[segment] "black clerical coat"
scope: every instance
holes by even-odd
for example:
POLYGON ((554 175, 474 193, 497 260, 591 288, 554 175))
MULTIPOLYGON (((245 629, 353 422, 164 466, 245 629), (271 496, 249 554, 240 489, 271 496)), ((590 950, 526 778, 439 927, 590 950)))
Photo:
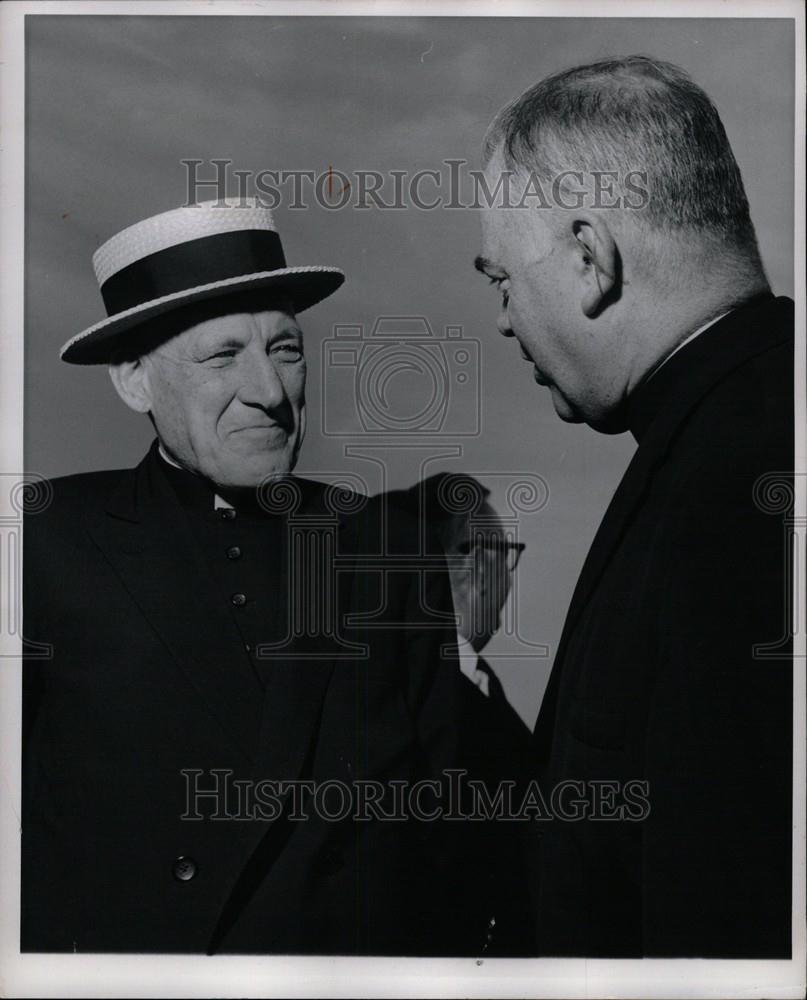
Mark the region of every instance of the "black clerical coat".
POLYGON ((793 303, 767 296, 727 315, 672 356, 632 397, 628 419, 639 446, 601 524, 577 584, 535 731, 533 755, 545 799, 564 781, 580 782, 572 797, 592 799, 591 782, 641 781, 626 804, 622 792, 607 793, 600 820, 551 820, 535 823, 533 892, 538 925, 537 950, 544 955, 632 956, 789 957, 791 944, 791 808, 793 679, 789 625, 787 499, 793 467, 793 303))
MULTIPOLYGON (((298 526, 295 586, 299 612, 290 643, 270 659, 257 659, 238 626, 239 594, 226 594, 200 545, 154 446, 138 468, 54 479, 51 505, 25 520, 24 632, 30 642, 51 644, 50 658, 28 657, 24 667, 24 708, 21 945, 27 951, 475 954, 483 947, 489 916, 484 903, 456 892, 468 879, 453 863, 457 824, 414 819, 391 823, 354 801, 345 820, 343 791, 363 782, 397 780, 402 788, 456 765, 457 666, 439 656, 453 632, 444 574, 383 569, 380 507, 371 500, 358 512, 318 484, 297 480, 301 495, 283 515, 298 526), (358 618, 346 627, 311 629, 303 619, 318 601, 335 602, 323 621, 351 612, 358 618), (273 783, 291 780, 331 783, 315 807, 313 790, 273 794, 273 783), (329 547, 338 564, 331 587, 319 560, 329 547), (421 608, 435 610, 427 628, 421 608)), ((386 554, 410 550, 405 517, 388 526, 386 554)), ((427 817, 435 801, 428 788, 416 803, 427 817)))

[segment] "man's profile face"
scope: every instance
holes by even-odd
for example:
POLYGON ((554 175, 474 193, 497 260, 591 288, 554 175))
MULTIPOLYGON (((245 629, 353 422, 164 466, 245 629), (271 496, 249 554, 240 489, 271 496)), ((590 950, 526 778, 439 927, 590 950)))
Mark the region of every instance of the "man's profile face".
MULTIPOLYGON (((563 240, 549 218, 549 210, 541 210, 528 202, 526 207, 504 208, 494 205, 482 211, 482 251, 476 267, 494 283, 502 296, 496 326, 502 336, 515 338, 520 345, 522 357, 533 366, 533 376, 538 385, 549 387, 556 413, 566 422, 597 421, 608 388, 599 384, 602 379, 608 380, 608 354, 581 309, 581 292, 576 279, 581 262, 579 251, 573 240, 563 240)), ((498 152, 485 170, 488 183, 493 190, 504 167, 498 152)), ((513 178, 510 203, 518 205, 520 180, 513 178)))
POLYGON ((479 652, 500 628, 501 613, 511 588, 511 575, 504 552, 505 534, 501 521, 492 505, 486 500, 472 521, 463 516, 456 519, 450 548, 451 560, 450 574, 455 611, 458 617, 458 630, 479 652))
POLYGON ((302 333, 289 307, 269 308, 244 302, 233 306, 233 311, 215 310, 213 315, 194 323, 144 357, 151 402, 151 412, 163 447, 183 466, 223 487, 256 487, 268 476, 287 473, 293 468, 304 433, 304 395, 306 375, 302 333))

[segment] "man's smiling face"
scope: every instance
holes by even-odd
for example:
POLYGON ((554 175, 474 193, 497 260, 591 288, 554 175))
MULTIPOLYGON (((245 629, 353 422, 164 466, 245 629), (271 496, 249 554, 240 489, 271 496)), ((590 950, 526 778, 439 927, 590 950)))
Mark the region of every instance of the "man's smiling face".
POLYGON ((257 487, 266 476, 288 473, 294 466, 304 433, 306 367, 303 351, 303 336, 289 305, 239 300, 195 322, 142 358, 144 386, 147 392, 151 411, 162 445, 182 466, 205 477, 221 487, 257 487))

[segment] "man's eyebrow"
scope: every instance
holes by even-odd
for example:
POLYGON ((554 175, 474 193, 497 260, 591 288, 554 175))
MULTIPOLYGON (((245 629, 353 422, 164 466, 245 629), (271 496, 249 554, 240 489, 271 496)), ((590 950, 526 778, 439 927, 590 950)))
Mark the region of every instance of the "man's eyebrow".
POLYGON ((202 351, 215 350, 220 350, 234 348, 241 348, 244 344, 243 338, 231 334, 223 336, 212 334, 206 336, 202 336, 197 343, 197 347, 202 351))
POLYGON ((303 335, 302 329, 296 324, 283 327, 269 337, 268 341, 273 344, 279 340, 291 338, 296 339, 302 339, 303 335))

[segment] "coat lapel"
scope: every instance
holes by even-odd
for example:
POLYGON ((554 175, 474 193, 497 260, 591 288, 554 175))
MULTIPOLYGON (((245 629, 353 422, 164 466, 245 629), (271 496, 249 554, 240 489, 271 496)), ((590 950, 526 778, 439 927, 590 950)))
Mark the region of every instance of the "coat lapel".
MULTIPOLYGON (((264 651, 268 679, 264 696, 258 753, 255 758, 254 773, 256 779, 288 780, 298 777, 316 740, 325 695, 331 678, 338 649, 333 636, 322 630, 307 631, 292 619, 292 640, 280 652, 264 651)), ((287 586, 293 578, 302 589, 287 591, 288 601, 320 600, 331 585, 337 588, 336 615, 346 609, 353 573, 352 563, 329 578, 327 568, 336 554, 343 563, 350 535, 345 517, 329 511, 325 503, 323 484, 296 479, 302 491, 301 504, 288 518, 285 569, 287 586), (290 564, 296 562, 294 574, 290 564)))
POLYGON ((261 686, 255 676, 231 614, 214 590, 209 570, 174 491, 157 466, 159 459, 154 446, 140 465, 130 473, 108 499, 105 511, 88 513, 85 524, 90 535, 112 565, 131 596, 183 672, 190 686, 231 744, 250 760, 254 760, 261 713, 261 686))
MULTIPOLYGON (((792 338, 793 304, 790 299, 766 297, 760 301, 731 313, 669 360, 658 373, 637 392, 631 406, 640 444, 607 509, 588 554, 574 592, 535 730, 536 740, 542 733, 548 738, 552 728, 546 724, 553 715, 562 664, 569 640, 582 613, 591 599, 605 570, 629 527, 649 488, 655 471, 663 461, 679 429, 690 412, 718 381, 755 356, 792 338)), ((548 752, 548 744, 540 743, 541 753, 548 752)))
POLYGON ((772 308, 781 314, 792 313, 792 303, 786 299, 774 301, 767 299, 762 304, 732 313, 674 357, 637 395, 634 411, 643 410, 638 416, 642 427, 639 446, 607 510, 584 565, 573 596, 564 632, 572 628, 588 602, 612 556, 646 494, 655 471, 663 461, 678 430, 693 408, 719 380, 750 359, 784 341, 791 333, 786 322, 772 331, 772 308))
MULTIPOLYGON (((213 587, 210 572, 173 488, 160 470, 156 443, 138 467, 128 472, 107 499, 105 509, 86 512, 85 528, 113 567, 147 622, 168 648, 191 687, 230 744, 244 755, 247 773, 257 780, 290 781, 306 773, 315 750, 327 692, 334 670, 334 653, 340 652, 332 635, 294 635, 287 649, 269 659, 265 687, 258 684, 232 616, 213 587)), ((344 515, 328 515, 322 485, 303 481, 303 501, 297 514, 299 526, 329 535, 345 569, 337 575, 339 612, 347 609, 353 575, 352 534, 344 515)), ((235 857, 241 859, 234 869, 234 881, 222 899, 230 900, 219 915, 225 927, 247 882, 258 846, 271 840, 277 820, 238 824, 231 844, 235 857)))
MULTIPOLYGON (((326 695, 334 672, 334 654, 338 651, 331 636, 297 634, 282 652, 267 656, 266 683, 258 748, 252 767, 252 780, 283 782, 309 777, 320 731, 326 695)), ((287 788, 281 796, 283 808, 275 819, 241 824, 236 831, 232 849, 239 860, 233 871, 233 877, 222 897, 222 905, 211 928, 207 953, 214 953, 247 902, 266 875, 289 832, 288 813, 290 794, 287 788)), ((297 527, 332 538, 335 552, 344 558, 351 546, 351 533, 344 516, 328 516, 323 503, 322 485, 298 480, 303 486, 303 502, 293 516, 297 527)), ((337 611, 346 610, 354 573, 352 557, 346 571, 339 574, 336 580, 338 587, 337 611)), ((290 534, 295 524, 288 524, 290 534)))

